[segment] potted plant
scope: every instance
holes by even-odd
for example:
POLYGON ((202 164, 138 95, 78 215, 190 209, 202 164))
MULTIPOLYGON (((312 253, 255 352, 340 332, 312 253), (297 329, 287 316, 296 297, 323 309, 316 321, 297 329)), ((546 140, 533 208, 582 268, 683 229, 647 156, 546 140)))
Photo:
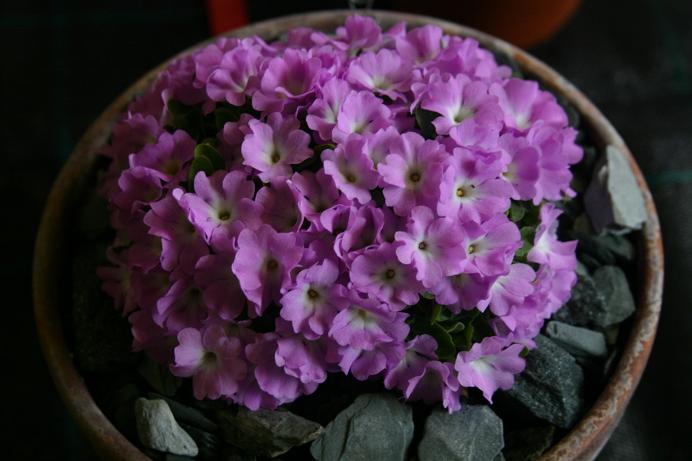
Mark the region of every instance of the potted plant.
MULTIPOLYGON (((273 20, 234 32, 244 40, 223 39, 186 53, 148 75, 114 103, 84 137, 51 194, 37 244, 35 278, 37 320, 45 352, 60 391, 83 428, 107 458, 141 459, 144 455, 106 420, 88 390, 106 407, 120 395, 127 409, 105 408, 121 430, 147 448, 179 455, 217 457, 221 438, 235 456, 307 456, 308 441, 316 459, 412 455, 424 459, 444 453, 450 459, 495 459, 505 443, 500 419, 482 401, 499 389, 510 390, 515 376, 527 367, 525 378, 493 408, 509 422, 541 418, 553 425, 544 459, 584 459, 595 456, 621 415, 647 359, 660 306, 662 253, 655 209, 636 165, 612 127, 581 94, 544 65, 506 43, 440 20, 389 13, 374 13, 374 19, 329 12, 273 20), (151 358, 132 365, 133 355, 113 356, 121 376, 135 369, 149 391, 86 374, 88 391, 69 358, 60 319, 68 284, 55 275, 71 254, 65 244, 80 194, 92 187, 99 170, 99 187, 111 202, 109 263, 98 270, 105 287, 131 325, 135 346, 151 358), (641 227, 638 275, 644 280, 639 307, 621 356, 614 352, 616 325, 632 313, 633 305, 619 262, 632 259, 632 248, 622 229, 641 227), (604 390, 585 414, 580 395, 585 370, 609 353, 618 364, 604 390), (543 323, 568 300, 573 286, 595 311, 587 313, 575 295, 557 322, 543 323), (567 215, 560 232, 583 242, 578 267, 574 243, 557 234, 559 214, 567 215), (463 440, 472 428, 488 428, 474 448, 463 440), (210 400, 195 409, 180 404, 180 395, 210 400), (582 141, 597 149, 584 155, 576 140, 579 115, 582 141), (380 392, 396 388, 413 406, 380 392), (571 182, 570 165, 577 164, 583 184, 571 182), (108 167, 99 169, 98 152, 111 157, 108 167), (615 225, 618 233, 595 234, 615 225), (521 77, 523 72, 549 89, 521 77)), ((79 363, 99 367, 108 350, 79 350, 80 344, 97 344, 116 329, 117 320, 94 322, 94 312, 115 312, 98 305, 96 311, 75 311, 84 320, 71 330, 79 363)), ((92 265, 78 266, 72 281, 96 280, 92 265)), ((87 239, 94 217, 79 221, 87 239)), ((96 198, 87 205, 104 210, 96 198)))

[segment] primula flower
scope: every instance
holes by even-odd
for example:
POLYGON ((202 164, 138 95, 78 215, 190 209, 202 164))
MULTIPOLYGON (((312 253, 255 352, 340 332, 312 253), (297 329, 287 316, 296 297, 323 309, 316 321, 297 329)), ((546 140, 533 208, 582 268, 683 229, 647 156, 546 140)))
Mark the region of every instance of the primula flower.
POLYGON ((394 309, 401 309, 407 306, 416 304, 420 298, 418 294, 422 289, 422 285, 417 281, 414 269, 410 266, 402 264, 397 258, 394 246, 388 243, 384 243, 374 248, 369 249, 353 260, 350 272, 350 278, 353 285, 358 291, 371 295, 388 304, 394 309))
POLYGON ((105 253, 111 265, 97 268, 97 273, 102 282, 101 287, 107 294, 113 298, 115 307, 122 312, 123 316, 126 316, 137 308, 135 302, 136 296, 136 292, 131 289, 131 282, 133 274, 133 269, 129 264, 127 251, 122 254, 117 254, 113 247, 109 247, 105 253))
POLYGON ((368 91, 352 91, 346 97, 338 112, 336 124, 332 131, 332 139, 339 143, 344 142, 349 135, 354 134, 364 134, 376 132, 391 125, 390 116, 391 112, 384 104, 381 100, 368 91))
POLYGON ((324 169, 320 169, 317 173, 306 171, 295 173, 291 178, 290 182, 299 193, 298 198, 298 207, 302 215, 314 225, 321 228, 320 217, 321 213, 337 204, 347 205, 348 200, 342 196, 332 180, 324 171, 324 169))
POLYGON ((364 205, 371 200, 370 190, 377 186, 379 177, 373 166, 372 160, 364 153, 364 140, 357 137, 349 136, 345 141, 337 146, 335 150, 326 150, 321 154, 324 167, 324 173, 331 176, 337 188, 350 200, 355 200, 364 205))
POLYGON ((163 296, 156 301, 156 306, 154 314, 154 320, 158 324, 173 332, 178 332, 187 327, 200 328, 210 317, 210 311, 204 300, 201 290, 194 283, 193 277, 178 272, 171 281, 171 285, 163 296))
POLYGON ((138 152, 147 144, 156 142, 162 130, 156 118, 150 115, 145 115, 138 113, 129 114, 124 118, 113 125, 111 136, 111 144, 106 146, 102 149, 102 153, 113 160, 113 165, 118 173, 128 167, 128 158, 130 154, 138 152))
POLYGON ((363 138, 365 142, 363 149, 364 151, 372 161, 374 166, 376 166, 385 159, 385 158, 390 152, 391 145, 400 135, 396 128, 392 127, 388 127, 374 133, 365 135, 363 138))
POLYGON ((295 232, 300 228, 303 222, 303 217, 298 207, 299 192, 290 182, 283 180, 272 180, 270 184, 263 187, 259 190, 255 199, 257 204, 261 206, 262 211, 261 216, 261 221, 280 232, 295 232))
POLYGON ((193 328, 185 328, 178 333, 178 344, 174 351, 174 362, 171 366, 171 371, 175 376, 186 377, 192 377, 193 387, 193 393, 196 399, 227 397, 238 391, 239 383, 244 379, 247 367, 241 356, 241 342, 236 338, 227 337, 222 326, 218 324, 213 324, 200 331, 193 328))
POLYGON ((437 206, 437 211, 440 216, 457 217, 464 221, 482 222, 499 213, 504 213, 510 206, 511 185, 504 180, 497 178, 502 168, 502 163, 496 156, 477 154, 463 148, 456 148, 449 160, 444 172, 440 186, 440 200, 437 206))
POLYGON ((437 359, 436 353, 437 343, 431 335, 419 335, 406 343, 406 352, 396 366, 389 368, 384 380, 384 384, 387 389, 399 388, 402 391, 406 389, 410 380, 415 377, 420 375, 429 361, 437 359))
POLYGON ((514 380, 514 375, 524 370, 525 362, 519 355, 525 347, 521 344, 505 345, 503 341, 496 337, 487 337, 479 343, 474 344, 468 352, 459 352, 455 364, 455 368, 458 373, 459 383, 465 387, 477 387, 482 391, 485 398, 492 403, 492 396, 497 389, 507 390, 512 387, 514 380))
POLYGON ((246 175, 240 171, 225 172, 219 171, 208 178, 204 172, 198 172, 194 179, 194 193, 184 193, 182 189, 175 189, 172 194, 187 213, 189 219, 204 236, 206 241, 216 249, 228 250, 231 237, 237 237, 238 233, 246 227, 255 228, 260 224, 260 215, 262 208, 252 200, 254 195, 255 187, 252 181, 247 180, 246 175))
POLYGON ((381 41, 381 29, 375 20, 371 17, 358 15, 351 15, 345 21, 344 26, 337 27, 336 32, 337 39, 347 44, 351 54, 356 54, 358 51, 375 47, 381 41))
POLYGON ((548 266, 554 270, 566 270, 573 271, 576 267, 576 260, 575 251, 578 241, 560 242, 557 236, 558 218, 563 212, 550 203, 545 203, 540 210, 540 223, 535 235, 533 248, 529 252, 527 256, 528 261, 548 266))
POLYGON ((461 309, 468 310, 476 308, 478 304, 488 298, 490 294, 490 288, 496 277, 492 276, 486 276, 476 273, 461 273, 448 277, 442 278, 438 284, 431 289, 432 292, 435 296, 436 301, 445 306, 457 314, 461 309))
POLYGON ((397 53, 386 49, 382 49, 376 53, 366 52, 351 62, 346 75, 347 80, 358 89, 370 90, 377 94, 394 99, 403 98, 403 93, 407 91, 411 72, 409 64, 401 59, 397 53))
POLYGON ((345 287, 336 282, 340 274, 337 265, 328 259, 320 264, 316 264, 298 273, 296 280, 295 287, 285 293, 280 301, 281 308, 280 315, 284 320, 291 322, 294 332, 303 334, 307 339, 315 339, 327 333, 336 314, 347 305, 345 287))
POLYGON ((403 337, 398 341, 378 344, 372 349, 366 349, 350 346, 340 346, 335 343, 331 344, 327 354, 327 361, 330 363, 335 363, 344 374, 350 374, 358 380, 363 381, 371 377, 379 374, 399 363, 405 351, 402 341, 403 337))
POLYGON ((169 363, 173 355, 173 350, 177 342, 175 333, 168 330, 155 323, 150 309, 139 309, 127 317, 130 324, 133 338, 132 345, 132 350, 136 352, 142 351, 146 351, 149 356, 159 363, 169 363))
POLYGON ((384 161, 378 165, 378 170, 382 176, 385 185, 383 191, 386 204, 394 208, 395 213, 401 216, 407 215, 415 205, 435 206, 439 197, 439 183, 442 172, 443 161, 447 153, 443 146, 434 141, 426 140, 416 133, 409 132, 401 135, 401 137, 391 145, 390 154, 386 156, 384 161))
POLYGON ((326 356, 326 350, 323 344, 318 341, 310 341, 299 335, 294 335, 287 337, 282 337, 277 340, 277 347, 274 357, 274 361, 277 366, 283 368, 286 374, 299 379, 302 384, 312 385, 321 383, 325 381, 327 377, 325 360, 326 356))
POLYGON ((405 322, 406 314, 389 311, 386 306, 377 301, 361 298, 355 294, 351 294, 348 301, 348 306, 340 311, 334 319, 329 334, 340 346, 349 346, 356 349, 372 350, 380 344, 400 341, 408 334, 409 328, 405 322))
POLYGON ((162 194, 162 181, 166 179, 163 174, 156 170, 145 167, 135 167, 124 170, 118 179, 117 184, 117 188, 111 193, 111 202, 128 216, 136 208, 142 209, 151 202, 158 200, 162 194))
POLYGON ((196 264, 194 276, 194 283, 201 291, 204 304, 220 318, 224 320, 233 320, 245 310, 246 302, 238 280, 231 270, 232 258, 225 255, 215 254, 202 257, 196 264))
POLYGON ((423 368, 420 373, 410 379, 404 391, 404 396, 409 400, 421 400, 428 404, 436 403, 442 401, 443 407, 447 409, 451 413, 461 408, 460 399, 460 386, 451 363, 442 363, 438 361, 428 361, 423 368))
POLYGON ((418 206, 411 211, 411 216, 406 232, 400 231, 396 232, 395 237, 397 244, 396 253, 398 258, 403 264, 412 265, 416 268, 417 279, 421 281, 426 288, 431 288, 438 284, 443 277, 460 273, 464 267, 466 257, 463 244, 463 234, 461 229, 455 221, 447 218, 436 218, 430 208, 418 206))
POLYGON ((534 270, 526 264, 517 263, 510 266, 508 274, 502 275, 496 278, 490 289, 490 297, 479 302, 477 308, 483 312, 489 305, 491 311, 498 316, 503 316, 507 314, 513 306, 522 304, 526 297, 530 295, 534 292, 534 286, 532 282, 535 280, 536 275, 534 270))
POLYGON ((306 96, 313 92, 321 70, 321 60, 302 50, 286 49, 282 56, 278 56, 269 60, 263 71, 259 90, 252 95, 252 104, 255 109, 268 113, 282 111, 289 111, 297 105, 302 103, 306 96))
POLYGON ((522 245, 520 232, 516 225, 503 214, 499 214, 480 225, 472 221, 464 222, 463 227, 467 237, 465 249, 467 257, 464 272, 479 273, 485 276, 497 275, 506 273, 515 251, 522 245))
POLYGON ((422 97, 420 104, 422 108, 441 115, 432 121, 438 135, 448 134, 452 128, 472 119, 477 123, 482 125, 493 124, 502 119, 502 113, 495 96, 489 94, 487 84, 479 81, 472 81, 464 75, 458 75, 454 77, 448 77, 430 84, 426 92, 422 97))
POLYGON ((226 101, 230 104, 237 106, 243 106, 246 102, 247 95, 252 93, 259 85, 259 68, 262 61, 262 55, 256 47, 237 47, 225 53, 218 66, 208 77, 206 88, 208 96, 215 101, 226 101))
POLYGON ((526 138, 514 136, 513 134, 508 133, 500 136, 499 145, 505 157, 506 170, 502 173, 502 177, 512 185, 513 189, 511 198, 515 200, 530 200, 536 195, 536 184, 540 176, 539 159, 539 151, 534 147, 529 144, 526 138))
MULTIPOLYGON (((302 382, 300 378, 296 376, 296 369, 284 368, 287 363, 285 355, 289 345, 284 345, 283 354, 278 351, 278 342, 280 338, 272 332, 257 336, 256 341, 246 346, 245 351, 247 358, 254 366, 254 376, 260 389, 276 399, 280 403, 292 401, 301 395, 313 393, 319 385, 317 381, 302 382)), ((308 356, 302 356, 308 362, 307 367, 315 368, 314 362, 316 358, 308 356)))
POLYGON ((364 206, 350 213, 349 217, 345 230, 335 238, 334 248, 335 252, 345 263, 349 264, 354 256, 352 252, 365 249, 379 241, 381 231, 384 224, 384 216, 382 210, 373 206, 364 206))
POLYGON ((129 156, 130 167, 135 167, 140 166, 149 168, 160 172, 167 183, 172 186, 176 185, 186 179, 188 163, 192 161, 195 142, 185 131, 177 130, 172 134, 164 131, 159 137, 156 143, 145 145, 143 149, 137 153, 129 156))
POLYGON ((317 132, 322 140, 327 141, 332 140, 332 132, 337 120, 337 116, 346 97, 351 91, 351 87, 346 81, 338 79, 331 79, 320 88, 320 94, 310 106, 306 118, 306 122, 309 127, 317 132))
POLYGON ((539 159, 540 174, 536 186, 536 192, 533 198, 534 205, 539 205, 543 199, 556 200, 561 199, 563 193, 570 198, 576 194, 570 187, 572 176, 568 165, 577 162, 582 158, 582 149, 574 143, 576 134, 573 130, 557 129, 541 122, 534 125, 527 134, 527 141, 540 152, 539 159))
POLYGON ((268 118, 266 123, 255 120, 251 120, 248 125, 250 132, 243 141, 241 149, 244 160, 244 164, 252 167, 259 171, 258 175, 265 183, 274 178, 284 178, 290 176, 291 172, 290 165, 299 163, 310 157, 314 153, 308 146, 310 139, 309 135, 299 129, 298 121, 290 116, 285 118, 279 113, 272 113, 268 118))
POLYGON ((416 64, 420 64, 432 60, 437 57, 442 48, 442 40, 443 32, 441 28, 431 25, 427 25, 410 30, 404 37, 397 38, 395 42, 397 52, 404 58, 416 64))
POLYGON ((185 212, 180 206, 172 195, 168 195, 162 199, 151 204, 151 208, 144 216, 143 221, 149 228, 149 233, 161 238, 161 267, 169 272, 178 269, 192 274, 195 265, 199 258, 209 253, 209 249, 202 237, 187 217, 185 212))
POLYGON ((496 83, 491 86, 490 93, 496 96, 504 114, 504 121, 506 126, 521 131, 526 130, 539 121, 558 128, 567 126, 567 117, 564 110, 560 107, 551 93, 540 90, 537 82, 511 78, 502 84, 496 83))
POLYGON ((232 270, 239 280, 242 289, 248 299, 255 304, 255 313, 260 316, 271 301, 278 301, 280 297, 280 290, 290 282, 290 272, 300 261, 303 251, 294 234, 279 234, 267 225, 263 225, 255 231, 248 229, 242 230, 237 240, 238 249, 232 265, 232 270))

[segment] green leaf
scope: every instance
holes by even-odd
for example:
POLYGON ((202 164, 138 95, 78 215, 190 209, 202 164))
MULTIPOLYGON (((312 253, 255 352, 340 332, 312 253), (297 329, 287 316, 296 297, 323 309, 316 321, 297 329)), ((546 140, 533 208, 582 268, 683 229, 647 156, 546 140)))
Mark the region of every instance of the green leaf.
POLYGON ((224 169, 226 164, 218 151, 213 145, 206 141, 195 146, 194 154, 194 158, 200 157, 204 157, 208 159, 213 167, 214 171, 224 169))
POLYGON ((167 106, 172 118, 172 125, 174 129, 180 129, 185 131, 194 139, 199 140, 204 136, 204 117, 202 113, 201 105, 189 106, 175 100, 168 100, 167 106))
POLYGON ((418 105, 414 111, 417 126, 425 138, 429 139, 433 139, 436 137, 436 133, 434 125, 432 123, 433 120, 440 116, 437 113, 423 109, 418 105))
POLYGON ((188 175, 188 184, 190 185, 194 184, 194 178, 198 172, 202 171, 208 176, 214 172, 214 168, 210 160, 205 157, 202 156, 193 158, 190 169, 188 175))
POLYGON ((438 346, 436 351, 439 359, 442 361, 450 361, 454 359, 456 355, 456 347, 451 335, 441 326, 436 323, 431 325, 430 333, 435 339, 438 346))
POLYGON ((336 148, 335 144, 329 143, 323 143, 325 144, 320 144, 315 146, 313 149, 315 153, 319 155, 320 154, 325 150, 332 150, 336 148))
POLYGON ((528 227, 522 227, 520 230, 521 235, 523 244, 521 248, 516 251, 515 257, 520 258, 525 258, 533 246, 533 243, 535 235, 535 228, 527 226, 528 227))
POLYGON ((529 353, 529 349, 526 347, 524 347, 520 353, 519 356, 523 358, 527 357, 529 353))
POLYGON ((520 202, 512 201, 508 214, 510 220, 516 223, 520 221, 524 216, 526 212, 526 208, 523 207, 520 202))

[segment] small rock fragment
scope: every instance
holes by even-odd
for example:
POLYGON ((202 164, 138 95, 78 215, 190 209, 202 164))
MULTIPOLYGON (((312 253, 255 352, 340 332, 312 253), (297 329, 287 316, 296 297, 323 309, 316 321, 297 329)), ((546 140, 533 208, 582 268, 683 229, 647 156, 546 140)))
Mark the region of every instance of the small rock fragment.
POLYGON ((356 398, 355 402, 341 412, 325 429, 324 434, 313 443, 310 452, 317 461, 331 461, 335 460, 348 461, 404 461, 407 449, 412 439, 414 428, 411 408, 388 394, 363 394, 356 398))
POLYGON ((321 425, 287 411, 260 410, 252 411, 240 406, 236 413, 229 411, 222 411, 218 412, 222 436, 227 442, 249 454, 261 456, 275 457, 284 453, 292 448, 309 442, 317 438, 324 430, 321 425))
POLYGON ((634 313, 635 309, 635 303, 625 274, 618 266, 604 266, 595 271, 593 277, 597 290, 605 300, 604 309, 594 321, 598 326, 605 327, 621 322, 634 313))
POLYGON ((571 296, 567 303, 555 313, 554 319, 571 325, 582 326, 593 324, 595 319, 601 315, 605 308, 605 302, 603 297, 598 290, 592 277, 582 270, 578 272, 578 281, 572 291, 571 296))
POLYGON ((546 335, 556 343, 562 347, 575 357, 589 357, 587 356, 602 358, 607 355, 607 350, 605 338, 603 333, 583 328, 570 325, 557 321, 550 321, 546 327, 546 335))
POLYGON ((596 260, 602 265, 610 265, 629 262, 633 260, 635 255, 635 250, 633 244, 626 236, 608 232, 600 235, 592 235, 578 232, 574 235, 579 241, 577 250, 580 257, 587 255, 596 260))
POLYGON ((505 452, 507 461, 536 461, 552 444, 555 431, 555 427, 551 425, 525 428, 510 432, 507 437, 507 445, 505 452))
POLYGON ((150 400, 139 398, 135 403, 135 414, 139 438, 143 445, 149 448, 171 454, 195 457, 198 453, 198 448, 193 439, 179 426, 166 402, 160 399, 150 400))
POLYGON ((587 212, 597 233, 611 226, 619 226, 630 229, 640 229, 647 217, 644 199, 633 172, 625 156, 616 147, 609 145, 606 149, 605 155, 595 167, 593 178, 584 196, 584 203, 587 212))
POLYGON ((506 394, 513 400, 535 416, 562 428, 569 428, 578 420, 583 404, 583 385, 584 379, 583 372, 572 356, 545 336, 539 334, 536 338, 537 348, 531 351, 527 357, 525 370, 516 377, 514 387, 506 394))
POLYGON ((172 412, 176 420, 176 421, 193 426, 208 432, 216 432, 218 428, 217 424, 205 416, 202 412, 197 409, 181 403, 171 398, 160 395, 156 393, 151 392, 147 395, 153 399, 161 399, 165 400, 172 412))
POLYGON ((425 422, 424 435, 418 447, 418 456, 420 461, 464 461, 468 460, 481 461, 492 461, 496 460, 504 445, 502 420, 486 405, 464 405, 461 410, 451 414, 440 409, 435 409, 425 422))

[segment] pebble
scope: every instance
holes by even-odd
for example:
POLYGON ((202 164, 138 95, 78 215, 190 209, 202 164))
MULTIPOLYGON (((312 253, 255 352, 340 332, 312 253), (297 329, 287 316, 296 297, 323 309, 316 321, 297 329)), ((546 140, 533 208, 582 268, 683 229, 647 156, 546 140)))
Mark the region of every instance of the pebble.
POLYGON ((149 400, 144 398, 139 398, 135 403, 135 414, 139 438, 143 445, 149 448, 174 455, 188 456, 195 457, 199 451, 195 442, 188 433, 178 425, 167 403, 160 399, 149 400))

